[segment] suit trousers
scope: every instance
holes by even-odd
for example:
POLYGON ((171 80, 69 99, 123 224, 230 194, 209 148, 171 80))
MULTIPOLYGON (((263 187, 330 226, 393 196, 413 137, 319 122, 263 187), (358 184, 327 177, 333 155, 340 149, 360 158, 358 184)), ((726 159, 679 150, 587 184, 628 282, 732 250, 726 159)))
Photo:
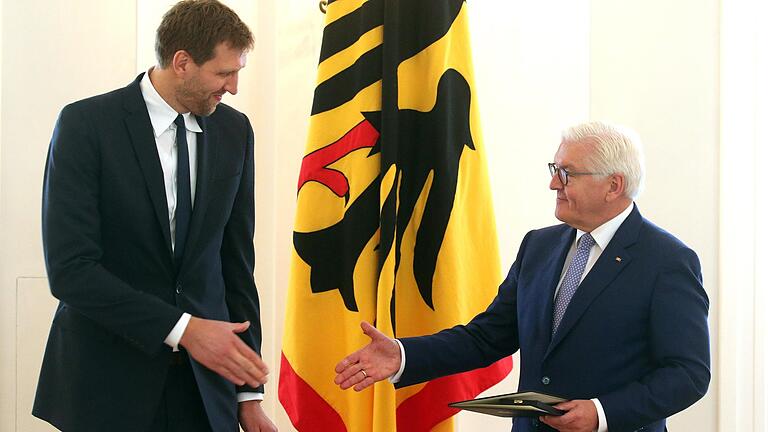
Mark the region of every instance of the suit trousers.
POLYGON ((159 406, 151 427, 147 432, 212 432, 188 356, 185 352, 178 352, 173 355, 159 406))

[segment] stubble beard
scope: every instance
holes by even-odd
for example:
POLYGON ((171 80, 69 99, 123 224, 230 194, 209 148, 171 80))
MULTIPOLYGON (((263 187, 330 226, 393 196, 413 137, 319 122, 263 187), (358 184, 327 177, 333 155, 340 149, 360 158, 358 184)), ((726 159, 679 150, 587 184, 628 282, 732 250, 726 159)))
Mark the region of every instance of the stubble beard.
POLYGON ((176 91, 177 100, 189 109, 192 114, 205 117, 211 115, 216 109, 218 102, 212 94, 208 94, 201 88, 196 80, 192 79, 183 83, 176 91))

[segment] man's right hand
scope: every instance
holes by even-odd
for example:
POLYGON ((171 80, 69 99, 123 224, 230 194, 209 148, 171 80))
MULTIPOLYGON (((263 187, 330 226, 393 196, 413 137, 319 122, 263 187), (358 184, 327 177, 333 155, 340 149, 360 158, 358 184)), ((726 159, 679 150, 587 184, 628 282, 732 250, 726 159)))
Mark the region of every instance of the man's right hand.
POLYGON ((247 384, 252 387, 257 387, 267 382, 268 369, 258 354, 242 341, 236 334, 246 331, 250 325, 250 322, 234 323, 192 317, 189 322, 179 342, 186 350, 193 359, 237 385, 243 385, 247 384))
POLYGON ((366 346, 343 359, 337 365, 335 369, 337 375, 334 382, 344 389, 354 386, 355 391, 360 391, 379 381, 390 377, 400 370, 401 362, 400 347, 396 341, 388 337, 366 322, 362 322, 361 327, 364 333, 371 338, 371 342, 366 346))

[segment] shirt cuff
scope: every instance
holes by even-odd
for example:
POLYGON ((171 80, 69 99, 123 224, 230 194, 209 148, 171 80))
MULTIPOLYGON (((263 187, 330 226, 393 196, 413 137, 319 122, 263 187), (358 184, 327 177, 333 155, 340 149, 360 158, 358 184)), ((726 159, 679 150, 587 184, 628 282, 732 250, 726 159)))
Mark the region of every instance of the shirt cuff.
POLYGON ((262 393, 250 392, 244 392, 240 393, 237 393, 237 399, 238 403, 243 402, 255 400, 259 401, 263 401, 264 399, 264 394, 262 393))
POLYGON ((165 344, 171 347, 174 352, 179 351, 178 346, 181 338, 192 316, 188 313, 183 313, 182 315, 164 341, 165 344))
POLYGON ((608 428, 607 421, 604 410, 600 402, 597 398, 591 399, 591 400, 595 405, 598 417, 598 425, 597 432, 608 432, 608 428))
POLYGON ((393 384, 398 383, 404 371, 405 365, 405 353, 404 348, 401 342, 397 339, 394 340, 398 344, 400 351, 401 362, 399 370, 389 378, 389 382, 393 384))

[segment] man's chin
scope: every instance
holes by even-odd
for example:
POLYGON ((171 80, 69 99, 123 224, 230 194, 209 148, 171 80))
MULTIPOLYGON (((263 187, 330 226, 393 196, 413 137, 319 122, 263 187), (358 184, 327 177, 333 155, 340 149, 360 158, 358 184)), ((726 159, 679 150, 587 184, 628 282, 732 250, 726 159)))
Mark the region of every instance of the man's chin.
POLYGON ((554 214, 555 212, 555 217, 562 222, 567 223, 567 215, 565 211, 560 207, 560 203, 558 201, 558 206, 557 204, 554 214))
POLYGON ((205 117, 212 115, 215 111, 218 105, 219 104, 217 104, 210 107, 206 107, 206 109, 197 110, 200 112, 193 112, 196 116, 205 117))

